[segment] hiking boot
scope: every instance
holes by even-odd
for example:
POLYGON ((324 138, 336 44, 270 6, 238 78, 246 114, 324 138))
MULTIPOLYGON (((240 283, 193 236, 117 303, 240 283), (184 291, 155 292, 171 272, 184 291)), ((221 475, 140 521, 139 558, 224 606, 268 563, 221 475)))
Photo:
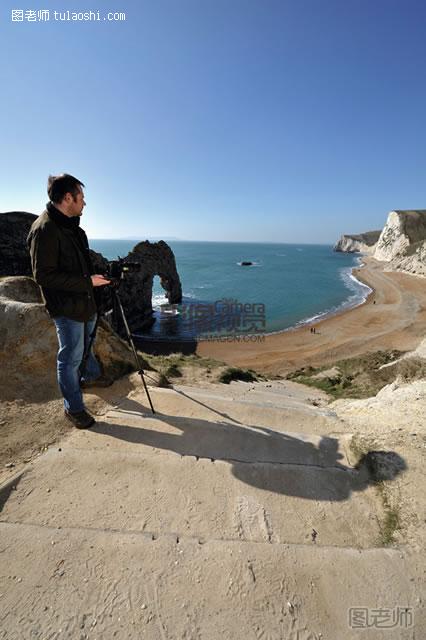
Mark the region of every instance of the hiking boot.
POLYGON ((80 382, 80 387, 84 389, 88 388, 101 387, 103 388, 108 387, 112 385, 114 381, 113 379, 105 376, 101 376, 97 378, 98 379, 88 381, 82 380, 80 382))
POLYGON ((72 413, 66 410, 65 411, 65 417, 72 422, 75 427, 79 429, 83 429, 90 428, 95 423, 95 419, 85 410, 79 411, 81 412, 72 413))

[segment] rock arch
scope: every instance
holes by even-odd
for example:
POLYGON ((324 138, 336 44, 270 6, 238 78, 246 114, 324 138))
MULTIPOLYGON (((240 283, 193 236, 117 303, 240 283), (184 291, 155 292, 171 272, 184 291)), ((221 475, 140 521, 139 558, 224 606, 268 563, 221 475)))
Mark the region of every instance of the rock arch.
POLYGON ((152 243, 148 241, 144 241, 137 244, 130 253, 126 256, 125 261, 136 262, 141 265, 140 271, 126 274, 125 278, 120 287, 120 295, 129 325, 131 330, 146 328, 154 323, 152 301, 153 282, 155 276, 159 276, 162 287, 170 304, 179 304, 182 300, 182 289, 173 252, 167 243, 163 241, 152 243))

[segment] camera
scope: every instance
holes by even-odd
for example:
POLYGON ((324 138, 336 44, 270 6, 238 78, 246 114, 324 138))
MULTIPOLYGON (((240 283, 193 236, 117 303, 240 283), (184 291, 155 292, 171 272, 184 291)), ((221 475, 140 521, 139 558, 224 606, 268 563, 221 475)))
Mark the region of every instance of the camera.
POLYGON ((105 275, 105 277, 113 282, 116 282, 124 278, 126 274, 131 273, 135 273, 139 272, 141 268, 141 264, 137 262, 128 262, 123 259, 119 257, 117 260, 107 261, 107 269, 105 275))

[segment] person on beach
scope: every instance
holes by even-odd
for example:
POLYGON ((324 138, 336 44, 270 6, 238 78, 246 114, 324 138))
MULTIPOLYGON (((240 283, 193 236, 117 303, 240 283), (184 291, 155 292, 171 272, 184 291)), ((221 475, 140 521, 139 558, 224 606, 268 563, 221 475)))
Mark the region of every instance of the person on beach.
POLYGON ((83 400, 81 386, 106 386, 112 382, 102 378, 100 367, 93 353, 84 354, 95 327, 97 314, 94 288, 108 285, 109 281, 101 275, 93 273, 87 237, 80 225, 80 220, 85 204, 82 182, 69 174, 62 174, 58 176, 49 176, 47 190, 49 198, 45 211, 36 219, 31 228, 27 240, 30 252, 33 276, 40 288, 47 312, 55 324, 59 347, 57 358, 57 379, 64 401, 64 415, 78 428, 89 428, 96 421, 86 410, 83 400), (85 358, 85 370, 80 369, 85 358))

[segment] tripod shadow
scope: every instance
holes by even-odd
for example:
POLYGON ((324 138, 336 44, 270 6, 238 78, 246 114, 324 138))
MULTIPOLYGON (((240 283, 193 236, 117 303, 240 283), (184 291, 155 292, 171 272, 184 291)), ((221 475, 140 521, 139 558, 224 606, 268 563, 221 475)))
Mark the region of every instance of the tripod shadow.
MULTIPOLYGON (((149 428, 99 422, 91 430, 128 442, 173 452, 183 456, 194 456, 197 460, 204 459, 230 464, 233 476, 244 483, 270 492, 320 501, 346 501, 354 491, 362 491, 378 480, 374 473, 369 453, 355 469, 342 463, 343 456, 338 450, 338 440, 331 437, 321 437, 317 445, 300 437, 278 432, 264 427, 242 426, 234 422, 225 421, 214 423, 207 420, 173 416, 160 413, 149 416, 145 407, 131 399, 127 399, 120 408, 124 414, 141 415, 149 420, 149 428)), ((391 480, 406 468, 406 462, 395 452, 369 452, 381 454, 381 464, 385 466, 389 461, 387 479, 391 480)))
MULTIPOLYGON (((227 413, 219 411, 179 389, 173 387, 173 392, 183 397, 215 414, 220 417, 231 421, 236 424, 243 424, 237 420, 227 413)), ((128 401, 135 404, 135 405, 139 404, 128 398, 125 398, 124 402, 120 405, 120 409, 127 410, 123 407, 127 406, 128 401)), ((143 405, 139 405, 140 407, 143 405)))

